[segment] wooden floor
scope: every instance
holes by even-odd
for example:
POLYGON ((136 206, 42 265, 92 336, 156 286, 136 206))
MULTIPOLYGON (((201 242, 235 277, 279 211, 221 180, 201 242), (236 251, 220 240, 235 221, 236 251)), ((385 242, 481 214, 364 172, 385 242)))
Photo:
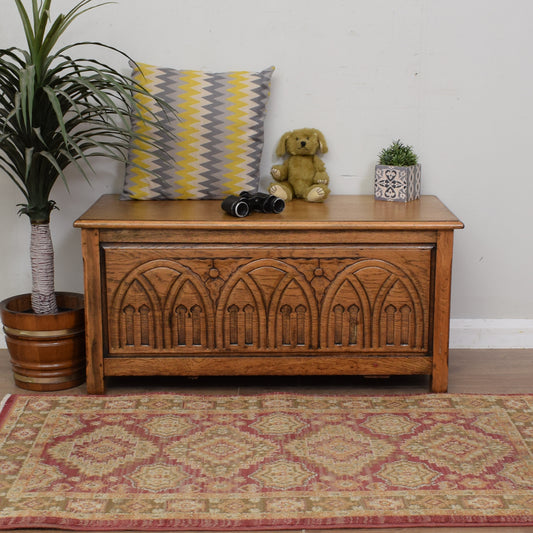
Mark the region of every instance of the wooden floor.
MULTIPOLYGON (((392 377, 388 379, 375 379, 344 377, 310 378, 281 377, 244 378, 239 377, 199 378, 174 378, 115 378, 107 380, 107 394, 114 394, 156 391, 184 392, 208 394, 248 394, 277 391, 312 393, 388 394, 393 393, 413 393, 428 392, 428 379, 424 377, 392 377)), ((460 393, 488 393, 497 394, 520 393, 533 393, 533 350, 452 350, 450 354, 449 392, 460 393)), ((9 393, 28 393, 14 385, 7 350, 0 350, 0 398, 9 393)), ((533 527, 479 527, 457 528, 442 527, 436 528, 440 533, 533 533, 533 527)), ((353 531, 357 533, 370 533, 378 531, 384 533, 427 533, 433 528, 414 527, 412 528, 358 529, 353 531)), ((85 385, 63 392, 62 394, 86 394, 85 385)), ((44 533, 48 530, 38 530, 44 533)))

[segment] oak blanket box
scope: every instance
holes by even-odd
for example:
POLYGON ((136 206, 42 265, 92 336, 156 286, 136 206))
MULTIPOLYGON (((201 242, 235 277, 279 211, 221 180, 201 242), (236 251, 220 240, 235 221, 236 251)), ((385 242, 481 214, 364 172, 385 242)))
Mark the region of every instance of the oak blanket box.
POLYGON ((114 195, 104 195, 73 224, 81 229, 84 266, 87 351, 87 393, 103 393, 105 376, 198 375, 369 375, 430 374, 432 392, 447 391, 451 268, 454 230, 464 227, 461 222, 433 195, 406 203, 376 201, 373 196, 338 195, 319 205, 295 199, 279 214, 254 213, 245 218, 235 218, 222 211, 219 200, 125 201, 114 195))

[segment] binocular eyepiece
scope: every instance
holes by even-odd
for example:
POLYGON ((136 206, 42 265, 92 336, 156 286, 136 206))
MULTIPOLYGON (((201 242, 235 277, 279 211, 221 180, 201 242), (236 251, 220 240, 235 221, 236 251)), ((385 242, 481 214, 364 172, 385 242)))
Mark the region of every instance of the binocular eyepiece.
POLYGON ((222 202, 222 209, 230 215, 241 218, 246 216, 253 212, 273 213, 277 214, 282 212, 285 208, 285 204, 284 200, 275 196, 264 193, 250 193, 244 190, 239 196, 231 195, 225 198, 222 202))

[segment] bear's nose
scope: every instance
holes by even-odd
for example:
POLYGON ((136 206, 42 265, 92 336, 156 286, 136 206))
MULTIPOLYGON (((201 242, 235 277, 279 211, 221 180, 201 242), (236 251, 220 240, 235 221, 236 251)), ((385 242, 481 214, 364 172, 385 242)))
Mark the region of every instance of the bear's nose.
POLYGON ((300 143, 301 147, 305 147, 306 145, 306 141, 301 141, 300 143))

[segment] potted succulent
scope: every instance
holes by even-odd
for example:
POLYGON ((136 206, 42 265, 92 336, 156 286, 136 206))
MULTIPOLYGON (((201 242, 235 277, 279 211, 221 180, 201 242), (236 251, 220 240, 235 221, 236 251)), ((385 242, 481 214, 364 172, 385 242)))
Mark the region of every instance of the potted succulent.
POLYGON ((50 215, 57 205, 50 197, 52 187, 59 177, 67 185, 66 167, 73 164, 86 179, 92 169, 88 159, 94 155, 124 160, 131 140, 141 136, 132 129, 132 122, 141 120, 157 128, 165 129, 154 115, 136 97, 141 96, 166 108, 164 103, 153 97, 132 79, 121 74, 115 69, 97 60, 72 58, 77 46, 90 45, 112 50, 128 59, 127 55, 113 47, 100 43, 79 42, 57 49, 58 40, 75 19, 101 4, 92 5, 94 0, 81 0, 66 14, 60 14, 53 21, 50 17, 51 0, 31 0, 31 9, 26 9, 22 0, 14 0, 21 19, 27 43, 27 50, 14 47, 0 50, 0 176, 10 178, 24 196, 24 203, 19 204, 19 213, 28 216, 31 228, 31 243, 32 293, 7 298, 0 305, 0 311, 17 385, 34 390, 59 390, 84 382, 84 321, 83 294, 55 292, 53 250, 49 224, 50 215))
POLYGON ((379 163, 375 166, 374 196, 378 200, 405 202, 419 198, 421 186, 421 167, 418 163, 418 158, 411 146, 404 145, 400 140, 396 140, 389 146, 383 149, 379 155, 379 163))

